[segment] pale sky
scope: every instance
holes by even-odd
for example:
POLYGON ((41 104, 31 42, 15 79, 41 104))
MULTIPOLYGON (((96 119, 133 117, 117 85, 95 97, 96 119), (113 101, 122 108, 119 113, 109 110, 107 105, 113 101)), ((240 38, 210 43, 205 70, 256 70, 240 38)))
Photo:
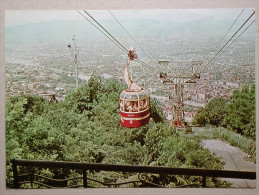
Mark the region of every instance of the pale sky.
MULTIPOLYGON (((206 18, 211 19, 229 19, 235 20, 242 10, 243 9, 217 9, 189 10, 167 10, 158 9, 154 10, 110 10, 116 18, 120 20, 123 19, 137 19, 144 18, 158 20, 169 20, 182 22, 186 21, 190 21, 196 19, 202 19, 206 18)), ((17 11, 5 11, 5 26, 8 27, 12 26, 25 24, 30 23, 35 23, 44 21, 63 20, 82 20, 84 19, 80 14, 75 11, 71 10, 59 10, 55 11, 41 10, 22 10, 17 11)), ((112 17, 107 10, 90 10, 89 13, 97 19, 112 19, 112 17)), ((241 16, 241 19, 246 19, 253 12, 252 9, 245 9, 241 16)))

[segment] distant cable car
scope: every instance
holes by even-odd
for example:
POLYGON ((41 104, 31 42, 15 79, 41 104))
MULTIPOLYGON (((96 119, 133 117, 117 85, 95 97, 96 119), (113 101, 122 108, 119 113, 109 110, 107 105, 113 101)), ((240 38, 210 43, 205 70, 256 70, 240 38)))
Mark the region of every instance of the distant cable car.
POLYGON ((139 86, 131 80, 128 73, 128 69, 131 62, 137 58, 136 52, 134 48, 129 48, 128 54, 129 60, 126 67, 124 71, 124 77, 126 84, 127 82, 128 88, 120 93, 120 122, 122 126, 129 127, 139 127, 144 125, 148 123, 150 119, 150 92, 146 89, 144 89, 139 86))

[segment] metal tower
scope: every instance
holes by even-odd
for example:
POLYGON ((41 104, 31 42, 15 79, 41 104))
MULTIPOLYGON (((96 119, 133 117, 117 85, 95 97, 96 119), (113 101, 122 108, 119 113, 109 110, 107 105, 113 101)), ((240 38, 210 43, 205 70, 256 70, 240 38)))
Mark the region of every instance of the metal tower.
MULTIPOLYGON (((190 73, 186 75, 172 76, 168 76, 167 73, 160 73, 160 80, 161 78, 163 84, 168 85, 174 86, 174 88, 172 92, 172 96, 169 96, 169 100, 171 101, 172 116, 173 116, 172 120, 171 125, 175 125, 177 129, 184 129, 185 127, 184 114, 184 105, 183 101, 184 90, 184 86, 187 85, 195 84, 196 80, 200 78, 200 74, 198 73, 197 72, 197 66, 202 64, 204 62, 200 61, 192 61, 191 69, 191 73, 190 73)), ((165 64, 165 61, 162 63, 168 66, 168 60, 165 64)))
POLYGON ((71 55, 73 58, 75 66, 76 83, 76 85, 77 89, 79 87, 78 74, 78 66, 77 57, 79 54, 79 49, 77 47, 75 39, 75 34, 72 39, 72 41, 74 42, 74 46, 73 50, 71 46, 69 43, 67 47, 70 49, 71 55))

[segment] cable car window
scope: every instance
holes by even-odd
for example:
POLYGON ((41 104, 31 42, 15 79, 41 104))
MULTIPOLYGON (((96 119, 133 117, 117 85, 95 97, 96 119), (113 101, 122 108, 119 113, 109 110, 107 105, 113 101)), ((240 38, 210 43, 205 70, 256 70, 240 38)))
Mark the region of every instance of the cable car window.
POLYGON ((123 111, 126 109, 123 107, 125 107, 123 101, 125 100, 120 100, 120 110, 123 111))
POLYGON ((125 103, 125 111, 128 112, 132 112, 133 110, 134 103, 135 102, 131 101, 126 100, 125 103))
POLYGON ((120 95, 120 96, 122 99, 125 95, 125 91, 122 91, 120 95))
POLYGON ((146 99, 142 99, 141 101, 140 99, 140 108, 139 106, 140 111, 143 110, 144 110, 148 107, 147 100, 146 99))
POLYGON ((133 112, 138 112, 138 101, 134 101, 133 108, 133 112))

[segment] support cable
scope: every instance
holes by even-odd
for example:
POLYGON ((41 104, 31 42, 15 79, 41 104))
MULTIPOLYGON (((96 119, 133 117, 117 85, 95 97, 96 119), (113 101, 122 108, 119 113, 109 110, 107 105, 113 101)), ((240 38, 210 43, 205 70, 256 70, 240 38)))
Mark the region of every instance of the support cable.
POLYGON ((220 53, 226 46, 235 36, 243 27, 250 19, 254 14, 255 12, 254 10, 253 12, 249 17, 241 26, 235 33, 227 42, 217 53, 205 66, 200 72, 200 73, 207 68, 208 68, 208 67, 213 60, 217 58, 215 57, 219 57, 220 53))
POLYGON ((119 21, 112 13, 109 9, 108 11, 110 14, 118 23, 125 31, 131 38, 139 47, 144 53, 147 57, 148 56, 149 59, 152 60, 151 57, 146 53, 148 52, 145 52, 143 48, 141 46, 133 37, 126 29, 119 21))
MULTIPOLYGON (((226 49, 223 50, 220 55, 226 51, 240 36, 242 36, 243 33, 256 21, 254 19, 249 25, 248 27, 247 25, 247 27, 243 32, 239 34, 239 36, 230 43, 226 48, 226 49)), ((217 59, 217 58, 218 57, 214 58, 217 59)))
POLYGON ((216 49, 219 45, 223 40, 233 26, 241 15, 245 9, 245 7, 241 12, 233 23, 223 37, 220 41, 216 46, 216 49))
MULTIPOLYGON (((128 54, 128 50, 113 36, 98 22, 88 13, 84 10, 84 11, 89 17, 93 19, 93 21, 101 27, 107 34, 106 34, 97 26, 81 13, 82 12, 76 11, 81 15, 96 28, 103 34, 119 47, 124 53, 128 54)), ((146 66, 156 72, 158 72, 155 69, 144 62, 138 59, 136 61, 140 63, 145 66, 146 66)))
POLYGON ((138 59, 136 59, 136 61, 143 65, 147 66, 148 67, 153 71, 157 73, 160 73, 152 67, 146 63, 138 59))
POLYGON ((128 48, 127 50, 118 40, 105 29, 101 24, 92 17, 89 13, 84 10, 84 11, 94 22, 95 20, 95 24, 96 22, 104 31, 118 43, 126 52, 128 52, 128 48))
POLYGON ((120 47, 122 46, 119 45, 106 34, 97 26, 86 17, 79 11, 76 11, 81 15, 90 23, 96 28, 104 35, 111 41, 115 44, 122 50, 123 50, 124 53, 129 53, 120 47))
MULTIPOLYGON (((224 40, 225 37, 236 22, 241 15, 245 9, 246 8, 244 8, 233 23, 232 24, 228 30, 219 42, 216 46, 214 50, 214 53, 215 51, 223 40, 224 40)), ((205 61, 209 60, 210 57, 208 56, 205 61)))
MULTIPOLYGON (((216 46, 215 49, 217 49, 217 48, 224 39, 228 33, 234 25, 245 9, 245 7, 237 17, 228 30, 219 42, 216 46)), ((189 70, 193 67, 191 66, 187 69, 189 70)), ((208 56, 207 60, 205 60, 206 62, 209 58, 208 56)))
POLYGON ((243 32, 239 34, 239 36, 230 43, 224 51, 222 51, 222 53, 228 49, 241 35, 256 21, 254 19, 249 25, 243 32))
MULTIPOLYGON (((84 12, 98 24, 102 29, 116 41, 128 54, 128 51, 119 41, 106 30, 101 24, 92 17, 89 13, 84 10, 84 12)), ((157 72, 155 69, 144 62, 138 59, 139 60, 135 60, 137 61, 143 65, 147 66, 154 71, 157 72)))
MULTIPOLYGON (((112 13, 109 9, 108 11, 110 14, 118 23, 125 31, 132 39, 139 47, 150 60, 153 61, 153 59, 149 56, 147 52, 145 52, 143 48, 141 46, 133 37, 127 30, 119 21, 112 13)), ((171 71, 175 73, 173 69, 169 66, 167 67, 169 67, 171 71)), ((140 61, 137 62, 142 63, 140 61)), ((153 70, 154 72, 154 69, 153 70)))

